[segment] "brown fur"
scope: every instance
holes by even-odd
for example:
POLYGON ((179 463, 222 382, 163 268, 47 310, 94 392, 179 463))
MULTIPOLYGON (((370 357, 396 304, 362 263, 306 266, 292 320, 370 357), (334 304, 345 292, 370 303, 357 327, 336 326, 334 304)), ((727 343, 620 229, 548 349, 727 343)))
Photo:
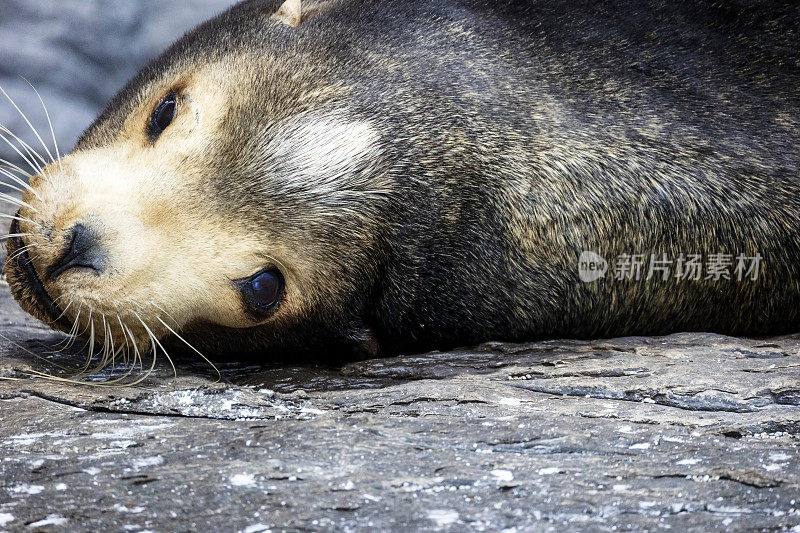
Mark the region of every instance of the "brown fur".
MULTIPOLYGON (((26 196, 42 228, 21 227, 36 234, 32 263, 40 273, 64 250, 67 229, 87 219, 102 233, 112 268, 98 276, 74 271, 44 285, 53 299, 73 299, 136 327, 138 341, 147 341, 134 311, 161 337, 170 336, 159 316, 206 348, 222 351, 311 351, 321 356, 355 349, 367 354, 438 348, 493 339, 648 334, 695 329, 755 335, 796 330, 799 312, 798 73, 796 7, 778 3, 762 10, 745 4, 588 2, 410 2, 345 0, 327 3, 294 28, 295 11, 280 14, 278 2, 250 0, 187 35, 131 81, 87 131, 52 182, 34 181, 45 202, 26 196), (621 254, 739 253, 763 255, 763 275, 754 281, 579 281, 577 260, 585 249, 611 259, 621 254), (286 280, 285 299, 274 314, 260 321, 246 312, 231 282, 268 266, 279 268, 286 280), (155 105, 171 91, 179 96, 177 118, 155 143, 143 135, 155 105)), ((8 276, 22 305, 45 320, 19 269, 11 263, 8 276)))

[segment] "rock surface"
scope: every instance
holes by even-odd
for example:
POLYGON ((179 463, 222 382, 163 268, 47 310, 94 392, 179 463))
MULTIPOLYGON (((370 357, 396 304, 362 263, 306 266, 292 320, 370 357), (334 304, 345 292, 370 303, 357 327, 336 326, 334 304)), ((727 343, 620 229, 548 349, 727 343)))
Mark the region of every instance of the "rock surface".
POLYGON ((177 379, 163 363, 138 386, 75 385, 27 377, 36 370, 65 376, 83 364, 53 348, 60 338, 17 309, 4 286, 0 290, 0 377, 0 406, 0 530, 127 531, 217 530, 255 532, 265 530, 545 530, 564 531, 661 530, 686 531, 800 530, 800 336, 753 340, 698 333, 591 341, 557 340, 518 344, 490 343, 468 349, 351 363, 339 368, 220 363, 221 380, 206 366, 187 359, 178 364, 177 379))

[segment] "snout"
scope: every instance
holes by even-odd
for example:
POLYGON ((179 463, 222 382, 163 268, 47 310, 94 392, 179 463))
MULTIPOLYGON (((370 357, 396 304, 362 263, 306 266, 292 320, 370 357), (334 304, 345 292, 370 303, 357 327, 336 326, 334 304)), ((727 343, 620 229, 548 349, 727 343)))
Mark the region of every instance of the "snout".
POLYGON ((98 232, 82 223, 78 223, 67 231, 69 245, 62 256, 47 268, 48 279, 53 280, 62 274, 73 269, 84 269, 98 275, 105 271, 108 261, 107 253, 102 248, 98 232))
MULTIPOLYGON (((20 236, 16 236, 9 239, 7 243, 7 260, 5 266, 5 272, 13 295, 23 308, 44 322, 54 327, 68 328, 69 326, 63 319, 63 314, 54 300, 46 290, 32 261, 26 245, 20 236)), ((19 234, 19 221, 15 219, 10 229, 12 234, 19 234)))
POLYGON ((72 288, 76 279, 87 280, 87 274, 98 276, 107 270, 109 257, 94 218, 83 216, 60 227, 59 215, 71 207, 71 203, 57 201, 58 196, 53 190, 48 190, 49 196, 40 191, 37 197, 26 199, 27 206, 19 210, 10 229, 12 236, 6 244, 7 252, 5 271, 13 295, 24 309, 51 326, 61 329, 69 329, 72 324, 67 323, 63 307, 57 303, 63 300, 65 287, 72 288), (54 285, 61 276, 72 271, 81 271, 81 278, 70 279, 68 284, 61 287, 54 285), (49 199, 50 203, 39 202, 39 195, 49 199))

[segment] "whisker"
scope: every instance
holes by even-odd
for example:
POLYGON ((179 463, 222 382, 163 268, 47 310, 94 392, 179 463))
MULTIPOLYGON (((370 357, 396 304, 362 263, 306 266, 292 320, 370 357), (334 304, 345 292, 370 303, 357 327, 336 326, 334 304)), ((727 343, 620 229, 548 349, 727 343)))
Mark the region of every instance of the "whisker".
POLYGON ((111 368, 112 372, 116 369, 116 353, 113 332, 109 323, 107 331, 110 340, 111 358, 111 368))
MULTIPOLYGON (((50 365, 54 366, 60 369, 65 372, 70 372, 74 370, 74 369, 55 362, 48 358, 40 356, 39 358, 45 361, 50 365)), ((49 348, 51 346, 37 340, 36 343, 45 348, 49 348)), ((52 355, 58 352, 46 350, 41 352, 46 355, 52 355)))
MULTIPOLYGON (((82 381, 76 378, 62 378, 41 372, 37 371, 24 371, 23 374, 32 377, 60 383, 66 383, 76 385, 83 385, 98 388, 104 388, 115 389, 120 386, 117 382, 117 380, 111 380, 104 383, 98 383, 82 381)), ((125 386, 134 387, 143 381, 146 377, 131 383, 125 384, 125 386)), ((153 391, 153 389, 142 388, 145 390, 149 390, 153 391)), ((6 378, 10 380, 15 378, 6 378)))
POLYGON ((63 168, 61 164, 61 158, 58 145, 55 134, 52 122, 47 108, 41 96, 38 91, 27 79, 23 78, 31 87, 39 99, 45 113, 48 123, 52 137, 56 154, 56 160, 59 165, 59 170, 63 172, 63 168))
POLYGON ((108 335, 108 325, 104 313, 101 313, 103 328, 103 337, 104 337, 102 362, 104 362, 103 367, 107 366, 107 359, 109 355, 108 351, 110 344, 110 339, 108 335))
POLYGON ((159 305, 152 301, 148 303, 153 306, 160 311, 170 318, 176 325, 176 327, 179 327, 179 322, 170 313, 159 306, 159 305))
POLYGON ((26 192, 24 188, 20 188, 14 185, 8 184, 10 183, 0 182, 0 186, 7 187, 5 188, 11 189, 18 192, 22 193, 26 192))
POLYGON ((154 356, 155 358, 155 353, 156 343, 161 348, 168 361, 173 369, 174 377, 177 377, 177 373, 176 368, 172 360, 163 346, 143 320, 139 316, 136 312, 132 312, 136 317, 142 324, 151 339, 153 344, 154 356))
MULTIPOLYGON (((1 338, 17 347, 17 348, 22 350, 33 356, 34 358, 42 360, 54 365, 64 370, 70 370, 58 364, 53 363, 46 358, 19 344, 14 341, 8 337, 0 333, 0 338, 1 338)), ((37 371, 25 371, 22 373, 35 372, 37 371)))
POLYGON ((106 334, 106 323, 104 314, 100 312, 102 321, 103 329, 103 345, 99 363, 91 370, 85 371, 89 374, 95 374, 99 372, 107 366, 108 348, 108 338, 106 334))
POLYGON ((137 360, 141 361, 142 357, 138 348, 138 344, 137 344, 134 336, 129 327, 125 324, 124 329, 130 338, 133 345, 134 352, 132 364, 130 368, 130 372, 134 372, 132 371, 135 370, 137 360))
POLYGON ((38 243, 28 243, 28 244, 16 250, 14 254, 8 257, 7 256, 7 261, 11 262, 10 261, 21 255, 26 251, 31 250, 34 248, 38 247, 38 243))
MULTIPOLYGON (((49 355, 53 355, 67 350, 74 344, 78 337, 79 321, 82 309, 82 304, 79 304, 75 318, 69 332, 65 333, 66 337, 65 339, 53 345, 47 346, 41 343, 39 343, 48 348, 57 348, 54 350, 48 350, 43 353, 49 355)), ((69 308, 74 304, 74 300, 71 299, 60 315, 54 320, 56 321, 60 320, 66 313, 69 308)), ((68 295, 63 294, 53 299, 56 304, 68 295)), ((68 369, 59 365, 55 365, 67 370, 68 369)))
POLYGON ((90 306, 89 311, 89 331, 90 333, 88 343, 88 352, 85 365, 78 375, 86 374, 85 373, 91 365, 91 361, 94 357, 95 341, 95 331, 93 314, 93 310, 90 306))
MULTIPOLYGON (((13 182, 27 190, 28 190, 38 198, 42 200, 41 196, 28 183, 4 169, 0 168, 0 174, 4 175, 13 181, 13 182)), ((22 190, 9 184, 3 183, 5 186, 13 188, 18 191, 23 192, 22 190)))
POLYGON ((16 251, 13 255, 7 258, 6 261, 9 264, 27 251, 35 247, 37 243, 32 243, 30 244, 25 246, 16 251))
MULTIPOLYGON (((138 380, 134 381, 134 384, 138 384, 142 382, 148 378, 152 373, 154 371, 157 359, 157 349, 154 338, 152 334, 149 329, 139 316, 134 312, 134 313, 142 324, 147 332, 151 341, 153 354, 152 363, 149 369, 138 380)), ((140 357, 140 360, 143 366, 143 361, 140 357)))
POLYGON ((40 142, 44 148, 46 152, 53 162, 56 162, 49 149, 41 137, 36 129, 27 117, 10 96, 6 92, 1 86, 0 90, 6 97, 22 117, 40 142))
MULTIPOLYGON (((42 200, 41 196, 36 192, 34 188, 29 185, 28 183, 4 169, 0 168, 0 174, 4 175, 23 188, 28 190, 38 198, 42 200)), ((5 183, 3 185, 11 187, 21 192, 22 190, 5 183)))
POLYGON ((172 328, 157 316, 157 320, 165 327, 176 337, 180 340, 196 353, 206 362, 213 368, 217 375, 217 382, 221 381, 222 378, 221 373, 217 367, 204 355, 196 348, 187 341, 181 336, 172 328))
MULTIPOLYGON (((114 349, 113 339, 113 335, 104 314, 101 312, 101 317, 103 321, 103 333, 104 337, 103 348, 101 359, 97 366, 86 373, 90 374, 94 374, 99 372, 109 366, 109 357, 111 360, 111 371, 115 371, 115 359, 118 351, 114 349)), ((115 379, 111 379, 104 381, 105 386, 114 383, 118 383, 128 376, 129 372, 124 375, 115 379)))
POLYGON ((60 351, 65 351, 71 348, 77 340, 82 332, 78 332, 81 323, 79 322, 82 310, 82 304, 80 302, 76 316, 67 338, 63 341, 55 346, 57 350, 49 352, 50 354, 54 354, 60 351))
POLYGON ((4 203, 14 205, 20 207, 23 201, 22 200, 11 195, 7 193, 0 192, 0 199, 4 203))
POLYGON ((42 169, 48 165, 47 160, 35 149, 28 143, 17 135, 6 126, 0 123, 0 131, 1 131, 10 136, 21 146, 30 157, 41 163, 44 167, 39 166, 42 169))
POLYGON ((34 208, 27 203, 23 201, 5 193, 0 193, 0 200, 1 200, 7 203, 21 207, 26 207, 30 209, 36 213, 40 212, 34 208))
MULTIPOLYGON (((112 349, 110 356, 111 361, 110 364, 110 372, 113 376, 117 371, 117 367, 116 362, 117 356, 123 352, 124 347, 120 345, 120 347, 116 349, 112 349)), ((126 371, 126 373, 113 379, 109 379, 102 382, 107 385, 112 383, 117 384, 123 381, 128 374, 126 371)))
POLYGON ((69 333, 69 337, 68 341, 65 346, 62 346, 61 349, 64 350, 68 349, 72 346, 79 336, 80 322, 80 315, 82 311, 82 304, 79 304, 79 308, 72 326, 69 333))
MULTIPOLYGON (((112 330, 110 322, 107 321, 105 316, 103 313, 104 331, 104 347, 103 368, 108 367, 110 363, 112 374, 116 369, 116 357, 118 352, 123 348, 121 346, 119 350, 116 349, 112 330), (107 356, 105 352, 107 347, 108 351, 107 356)), ((114 380, 109 380, 105 383, 117 382, 120 380, 116 379, 114 380)))
MULTIPOLYGON (((123 377, 131 375, 136 368, 137 361, 141 361, 141 356, 134 335, 129 327, 121 321, 119 315, 117 315, 121 328, 122 328, 126 343, 128 342, 128 337, 130 337, 131 343, 133 350, 132 359, 129 366, 128 362, 131 355, 130 352, 126 352, 125 364, 128 370, 123 377)), ((139 367, 143 369, 143 364, 139 367)))
POLYGON ((0 158, 0 164, 9 169, 25 175, 25 176, 29 178, 33 176, 33 175, 29 173, 20 167, 13 163, 7 160, 0 158))
POLYGON ((4 240, 8 240, 9 238, 20 237, 29 236, 33 236, 33 234, 29 233, 11 233, 13 234, 8 234, 0 236, 0 241, 4 240))
POLYGON ((3 133, 0 133, 0 138, 8 144, 37 174, 43 174, 43 168, 36 162, 36 158, 30 153, 30 149, 26 149, 26 144, 2 125, 0 123, 0 131, 8 133, 17 140, 19 141, 22 147, 32 157, 30 159, 18 149, 16 145, 9 140, 3 133))
MULTIPOLYGON (((74 300, 70 300, 66 307, 62 310, 60 316, 59 314, 53 322, 58 322, 66 313, 67 315, 67 311, 71 305, 76 301, 74 300)), ((58 298, 56 298, 57 302, 58 298)))
MULTIPOLYGON (((70 368, 54 362, 43 356, 34 352, 27 348, 20 345, 4 335, 0 332, 0 337, 14 345, 18 348, 26 352, 31 355, 35 358, 46 362, 50 365, 54 366, 66 372, 70 371, 70 368)), ((34 375, 32 374, 40 375, 44 377, 52 377, 46 374, 35 371, 26 371, 22 373, 25 373, 27 375, 34 375)), ((58 379, 54 375, 53 378, 58 379)))
POLYGON ((120 316, 117 312, 116 317, 121 329, 123 335, 123 339, 125 343, 125 348, 123 365, 127 368, 129 357, 130 351, 130 347, 128 342, 128 338, 126 333, 124 324, 123 324, 120 316))
MULTIPOLYGON (((118 387, 120 383, 130 375, 135 367, 135 363, 125 374, 117 379, 107 381, 103 383, 95 383, 82 381, 78 378, 85 373, 79 373, 71 378, 67 378, 56 376, 43 372, 35 370, 31 370, 21 371, 22 374, 29 377, 44 379, 55 382, 90 386, 104 388, 114 388, 118 387)), ((35 358, 46 362, 65 371, 71 370, 64 366, 54 362, 38 354, 23 346, 6 336, 0 333, 0 337, 21 350, 29 354, 35 358)), ((133 387, 139 384, 151 374, 155 364, 155 357, 153 365, 146 375, 139 379, 124 385, 133 387)), ((135 339, 129 328, 123 327, 130 335, 132 340, 135 352, 139 353, 138 347, 135 342, 135 339)), ((73 330, 77 329, 78 319, 81 314, 77 314, 73 330)), ((4 377, 2 379, 20 381, 20 378, 4 377)))

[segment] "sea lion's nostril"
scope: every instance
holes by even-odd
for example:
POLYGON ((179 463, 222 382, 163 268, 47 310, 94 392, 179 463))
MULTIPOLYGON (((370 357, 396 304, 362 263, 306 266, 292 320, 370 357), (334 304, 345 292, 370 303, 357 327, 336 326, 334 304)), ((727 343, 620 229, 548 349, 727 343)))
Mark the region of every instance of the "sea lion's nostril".
POLYGON ((94 270, 98 274, 104 271, 107 260, 106 254, 101 248, 98 234, 90 228, 82 224, 77 224, 73 227, 71 244, 65 254, 53 265, 48 270, 48 275, 52 280, 64 272, 73 268, 88 268, 94 270))

